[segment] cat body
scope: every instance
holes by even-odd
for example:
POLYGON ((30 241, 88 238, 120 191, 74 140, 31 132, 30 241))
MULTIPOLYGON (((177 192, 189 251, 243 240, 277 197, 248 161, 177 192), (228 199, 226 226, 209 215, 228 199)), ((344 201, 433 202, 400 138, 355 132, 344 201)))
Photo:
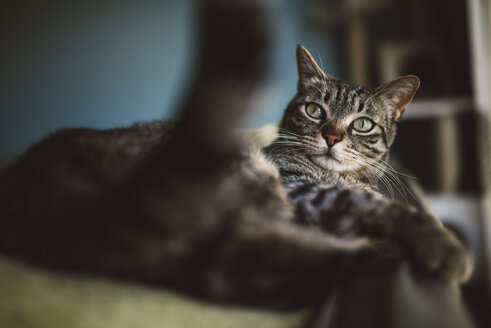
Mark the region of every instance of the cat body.
POLYGON ((359 273, 364 264, 376 262, 386 256, 379 247, 378 239, 387 240, 405 250, 403 257, 412 261, 416 267, 446 280, 465 280, 470 274, 470 259, 464 247, 441 223, 429 215, 383 197, 376 190, 395 135, 395 125, 420 83, 414 76, 400 78, 373 90, 327 77, 303 47, 297 47, 299 78, 298 92, 286 110, 277 141, 263 150, 237 139, 234 128, 251 107, 264 75, 263 53, 267 43, 264 24, 267 20, 260 2, 232 1, 209 1, 204 8, 202 53, 195 80, 183 105, 178 123, 153 123, 112 130, 75 129, 57 132, 32 147, 0 177, 0 250, 5 254, 31 262, 60 269, 99 274, 170 287, 218 300, 269 306, 283 306, 316 301, 346 278, 359 273), (227 21, 229 29, 242 37, 233 39, 225 49, 218 46, 223 40, 222 22, 227 21))

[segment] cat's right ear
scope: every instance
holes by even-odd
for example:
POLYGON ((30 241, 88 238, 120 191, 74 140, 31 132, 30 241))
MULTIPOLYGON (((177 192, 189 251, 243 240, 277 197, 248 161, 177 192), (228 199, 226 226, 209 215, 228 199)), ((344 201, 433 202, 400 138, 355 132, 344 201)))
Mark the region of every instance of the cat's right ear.
POLYGON ((298 81, 298 90, 302 89, 309 84, 311 84, 317 80, 321 81, 329 79, 328 77, 319 66, 314 59, 307 49, 300 45, 298 45, 296 49, 297 64, 299 80, 298 81))
POLYGON ((414 96, 420 85, 420 81, 418 77, 414 75, 406 75, 408 76, 403 76, 384 84, 375 89, 376 95, 391 109, 394 120, 397 122, 403 114, 406 107, 410 102, 414 96))

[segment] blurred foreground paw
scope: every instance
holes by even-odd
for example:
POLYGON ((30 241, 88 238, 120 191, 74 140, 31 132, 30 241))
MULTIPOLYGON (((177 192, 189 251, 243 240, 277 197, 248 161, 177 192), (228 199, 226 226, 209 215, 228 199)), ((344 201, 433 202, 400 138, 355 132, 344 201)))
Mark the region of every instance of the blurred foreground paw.
POLYGON ((411 254, 416 262, 416 264, 426 271, 437 276, 446 281, 451 281, 466 282, 470 277, 473 270, 473 261, 470 252, 451 230, 448 229, 435 220, 432 220, 416 227, 408 240, 411 254))

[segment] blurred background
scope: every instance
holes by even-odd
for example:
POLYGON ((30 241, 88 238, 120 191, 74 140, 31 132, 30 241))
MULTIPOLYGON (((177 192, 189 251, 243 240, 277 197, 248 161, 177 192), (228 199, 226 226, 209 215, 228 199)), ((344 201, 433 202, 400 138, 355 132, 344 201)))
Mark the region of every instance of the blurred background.
MULTIPOLYGON (((245 125, 249 127, 258 127, 278 120, 296 89, 295 45, 301 44, 307 47, 329 75, 374 87, 403 74, 417 74, 421 79, 421 89, 402 119, 393 152, 410 170, 428 194, 428 198, 436 214, 451 224, 471 246, 476 260, 476 274, 463 290, 468 307, 482 327, 491 327, 489 295, 491 252, 491 177, 489 162, 491 151, 487 126, 491 116, 491 24, 491 6, 487 0, 315 0, 309 1, 291 0, 272 3, 272 21, 274 28, 270 79, 256 112, 245 125)), ((143 1, 88 0, 54 1, 9 1, 2 1, 0 16, 0 158, 11 158, 46 134, 62 127, 84 126, 98 128, 120 127, 139 121, 174 118, 177 106, 185 93, 194 62, 197 8, 196 2, 191 0, 143 1)))

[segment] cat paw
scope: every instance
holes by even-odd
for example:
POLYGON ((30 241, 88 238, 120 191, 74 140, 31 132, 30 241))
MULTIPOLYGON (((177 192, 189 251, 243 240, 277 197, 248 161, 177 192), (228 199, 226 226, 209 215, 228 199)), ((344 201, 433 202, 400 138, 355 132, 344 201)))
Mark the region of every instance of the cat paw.
POLYGON ((465 282, 471 275, 473 268, 473 262, 470 252, 456 236, 453 232, 436 222, 432 222, 423 225, 417 228, 410 243, 411 253, 415 260, 417 265, 426 271, 437 276, 446 281, 452 281, 465 282))

